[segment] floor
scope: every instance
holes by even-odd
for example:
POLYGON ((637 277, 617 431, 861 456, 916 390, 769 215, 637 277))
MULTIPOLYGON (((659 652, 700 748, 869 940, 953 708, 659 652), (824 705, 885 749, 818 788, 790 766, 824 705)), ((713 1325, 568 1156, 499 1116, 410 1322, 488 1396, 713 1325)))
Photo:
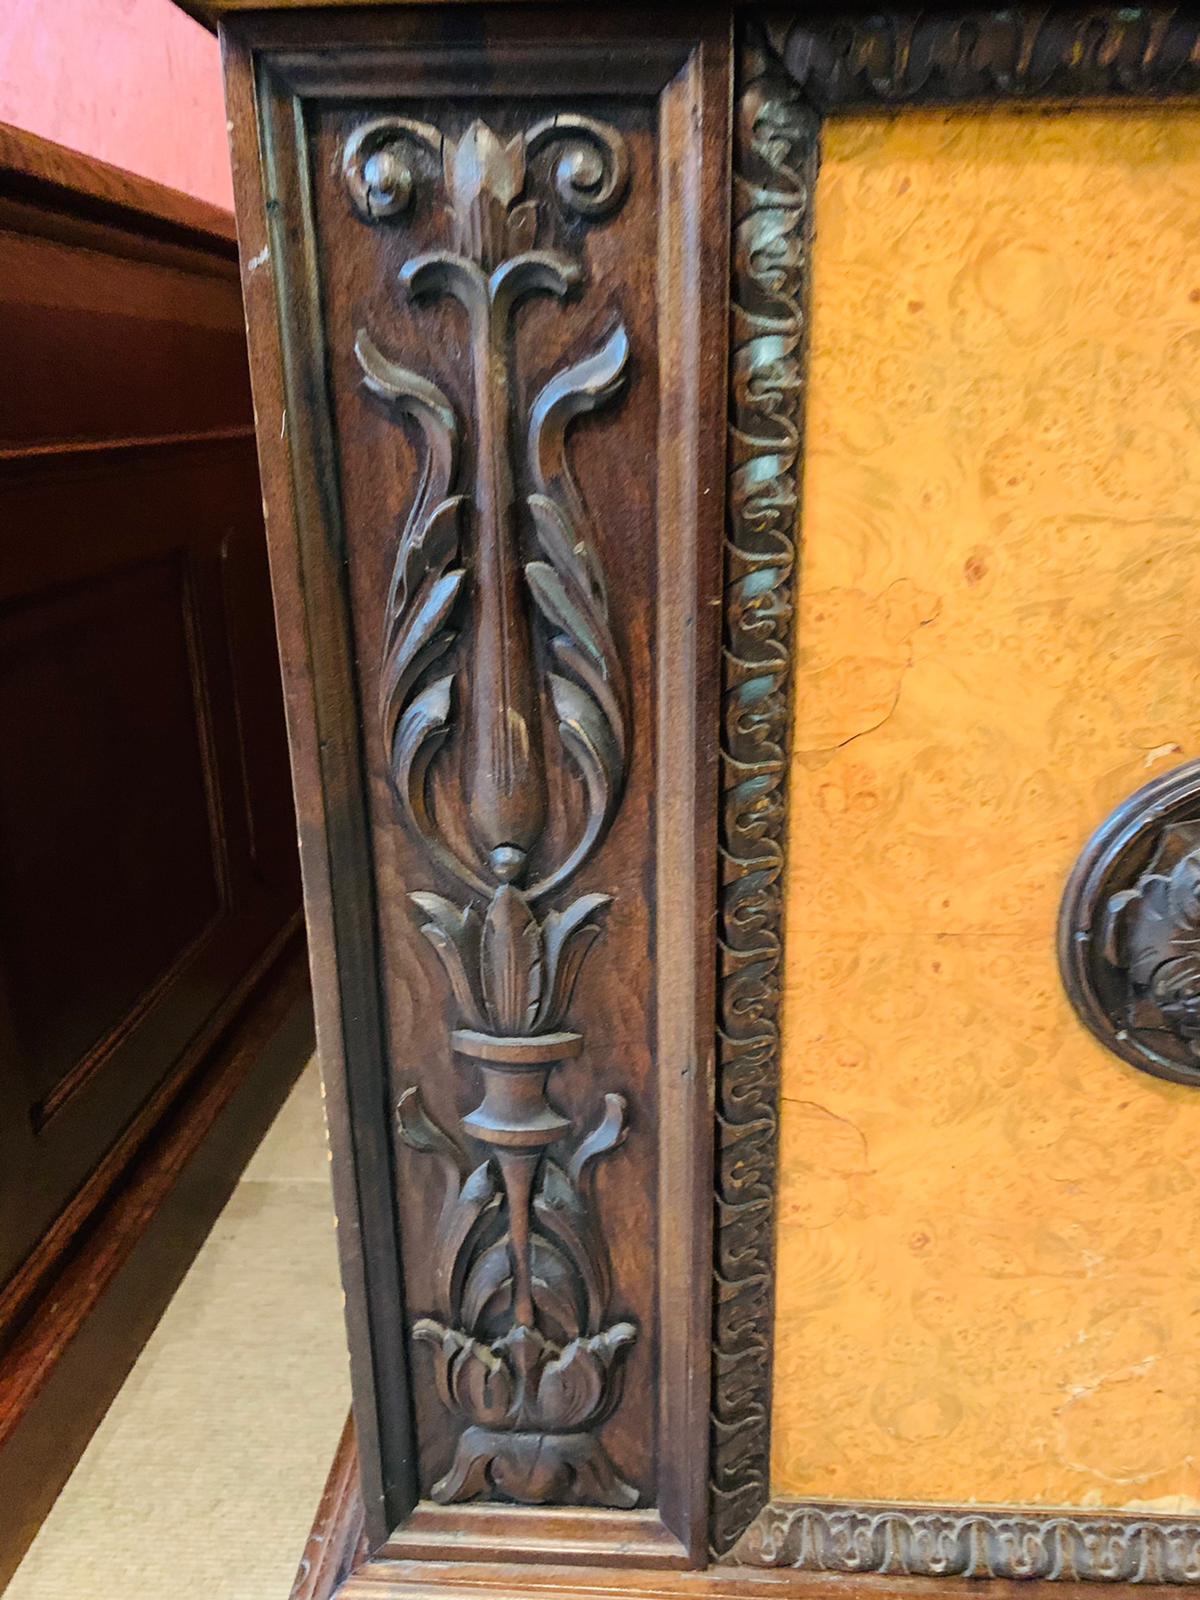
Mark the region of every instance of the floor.
POLYGON ((4 1600, 64 1600, 68 1595, 97 1600, 171 1600, 178 1595, 213 1600, 286 1600, 348 1408, 348 1381, 319 1075, 313 1062, 302 1075, 9 1586, 4 1600))

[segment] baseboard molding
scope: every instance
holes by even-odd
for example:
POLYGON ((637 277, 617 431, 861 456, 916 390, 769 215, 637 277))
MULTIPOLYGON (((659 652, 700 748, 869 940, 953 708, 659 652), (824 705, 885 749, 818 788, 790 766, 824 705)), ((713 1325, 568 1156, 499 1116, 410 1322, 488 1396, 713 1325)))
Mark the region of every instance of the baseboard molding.
POLYGON ((347 1419, 305 1548, 289 1600, 330 1600, 354 1567, 366 1558, 365 1529, 353 1418, 352 1414, 347 1419))
MULTIPOLYGON (((343 1431, 289 1600, 979 1600, 994 1596, 1048 1594, 1045 1584, 972 1577, 877 1570, 862 1573, 800 1570, 789 1566, 738 1565, 735 1558, 699 1571, 680 1571, 448 1559, 400 1560, 368 1556, 352 1416, 343 1431)), ((1097 1600, 1096 1581, 1056 1581, 1055 1600, 1097 1600)), ((1150 1584, 1137 1592, 1171 1595, 1180 1591, 1165 1584, 1150 1584)), ((1124 1592, 1125 1584, 1107 1583, 1107 1590, 1124 1592)))
POLYGON ((0 1359, 0 1415, 6 1420, 0 1458, 0 1502, 6 1507, 0 1553, 0 1589, 7 1583, 231 1193, 242 1170, 313 1051, 313 1023, 303 930, 290 937, 145 1146, 46 1287, 0 1359))

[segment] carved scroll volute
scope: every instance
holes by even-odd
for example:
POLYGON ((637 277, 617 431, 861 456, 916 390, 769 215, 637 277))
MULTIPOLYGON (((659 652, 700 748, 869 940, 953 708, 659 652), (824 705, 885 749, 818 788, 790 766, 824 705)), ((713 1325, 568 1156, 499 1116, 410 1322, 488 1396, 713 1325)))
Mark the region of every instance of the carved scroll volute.
POLYGON ((530 295, 566 300, 585 280, 581 261, 537 244, 540 199, 530 194, 530 160, 554 144, 558 203, 578 216, 599 221, 620 206, 629 178, 625 145, 616 130, 590 118, 560 114, 506 139, 478 120, 455 139, 410 118, 379 118, 360 127, 345 145, 343 171, 353 205, 365 222, 404 219, 419 181, 440 181, 448 208, 450 247, 412 256, 400 270, 400 290, 417 307, 447 297, 460 306, 471 347, 471 414, 463 418, 435 379, 397 365, 361 330, 355 348, 367 390, 422 431, 426 467, 397 547, 380 657, 380 724, 401 815, 435 867, 467 894, 456 901, 430 889, 412 893, 423 932, 440 957, 460 1015, 452 1049, 472 1070, 483 1096, 454 1137, 431 1121, 414 1086, 400 1098, 399 1133, 409 1147, 442 1162, 447 1188, 434 1241, 436 1302, 412 1330, 415 1342, 431 1346, 441 1399, 464 1423, 453 1464, 431 1491, 441 1501, 487 1496, 633 1507, 638 1495, 610 1463, 596 1432, 619 1399, 622 1355, 637 1336, 632 1322, 612 1319, 610 1269, 590 1190, 590 1164, 624 1140, 626 1102, 610 1092, 591 1130, 579 1133, 549 1097, 555 1066, 579 1054, 582 1038, 567 1021, 575 981, 611 898, 600 893, 555 900, 600 845, 621 796, 628 755, 624 682, 586 508, 569 466, 568 431, 576 417, 612 402, 625 381, 629 348, 619 322, 593 352, 552 376, 523 417, 515 414, 513 310, 530 295), (585 820, 577 836, 558 848, 548 824, 547 760, 565 761, 583 790, 585 820), (455 740, 463 746, 461 807, 470 838, 444 829, 429 776, 442 749, 455 740), (548 710, 560 744, 553 754, 543 748, 542 722, 548 710))

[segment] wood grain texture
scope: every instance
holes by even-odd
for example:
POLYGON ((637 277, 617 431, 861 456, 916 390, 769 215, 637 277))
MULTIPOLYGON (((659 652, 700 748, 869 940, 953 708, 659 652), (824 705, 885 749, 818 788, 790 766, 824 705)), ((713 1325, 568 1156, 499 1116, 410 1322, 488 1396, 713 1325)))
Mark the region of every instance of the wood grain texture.
POLYGON ((0 176, 0 288, 9 376, 0 405, 0 487, 6 536, 0 542, 0 699, 9 756, 0 790, 0 878, 7 910, 0 952, 8 1156, 0 1183, 4 1277, 0 1320, 9 1325, 188 1074, 182 1063, 217 1038, 239 985, 296 909, 297 880, 258 493, 249 433, 250 405, 236 272, 229 233, 188 232, 181 205, 151 224, 156 186, 112 178, 87 163, 76 198, 63 151, 55 166, 42 141, 6 140, 15 169, 0 176))
MULTIPOLYGON (((280 605, 294 628, 299 622, 292 577, 319 564, 312 557, 323 531, 335 526, 335 559, 346 558, 346 571, 309 585, 308 615, 316 660, 335 666, 342 689, 328 695, 329 678, 318 663, 316 691, 308 681, 293 685, 293 743, 316 774, 320 760, 333 772, 351 745, 361 766, 356 780, 302 803, 316 826, 311 846, 310 903, 327 929, 348 927, 359 941, 350 964, 326 965, 327 1017, 349 1068, 349 1090, 340 1115, 342 1152, 339 1175, 352 1237, 343 1242, 351 1285, 352 1344, 358 1369, 368 1504, 407 1505, 449 1460, 452 1438, 417 1378, 417 1437, 435 1441, 433 1466, 424 1461, 405 1479, 404 1439, 408 1371, 396 1363, 405 1321, 432 1303, 422 1263, 404 1255, 405 1317, 396 1321, 392 1305, 391 1264, 401 1249, 392 1222, 372 1211, 371 1186, 398 1181, 406 1230, 415 1215, 423 1232, 433 1228, 433 1204, 414 1189, 410 1166, 353 1107, 376 1107, 395 1089, 382 1049, 364 1070, 380 1025, 392 1040, 413 1036, 416 1019, 438 1014, 440 1026, 456 1020, 418 971, 392 908, 419 871, 387 812, 389 767, 368 720, 374 715, 373 691, 360 695, 356 646, 329 637, 329 618, 348 615, 350 632, 369 654, 378 635, 391 557, 363 528, 390 522, 394 529, 412 515, 412 497, 380 491, 379 462, 408 483, 420 468, 421 452, 382 428, 361 441, 347 427, 357 372, 344 361, 330 329, 376 325, 397 314, 396 289, 382 293, 379 272, 356 250, 342 255, 336 268, 325 258, 325 243, 334 238, 334 204, 319 184, 303 199, 294 174, 313 161, 333 180, 348 138, 322 126, 323 111, 312 115, 300 131, 294 168, 291 152, 298 132, 263 93, 252 101, 246 43, 252 37, 271 51, 281 101, 288 92, 310 101, 336 95, 358 116, 396 111, 394 44, 405 52, 407 76, 402 112, 460 148, 479 106, 478 87, 485 80, 487 121, 504 144, 519 132, 518 111, 536 77, 546 100, 572 106, 571 94, 588 96, 588 112, 614 122, 632 150, 636 178, 646 149, 647 128, 626 111, 653 77, 654 67, 628 64, 631 76, 618 98, 607 79, 601 85, 588 55, 629 39, 630 18, 615 19, 611 34, 590 19, 575 52, 548 68, 545 41, 555 32, 546 9, 421 7, 387 13, 390 37, 369 12, 315 11, 307 22, 285 3, 268 20, 239 20, 237 2, 208 9, 227 17, 234 123, 249 129, 256 108, 271 164, 266 199, 283 210, 272 240, 255 219, 265 199, 246 183, 247 294, 261 329, 271 329, 280 291, 294 315, 284 321, 285 395, 273 370, 273 346, 265 333, 257 388, 271 503, 300 523, 300 561, 291 550, 291 533, 277 534, 280 605), (325 850, 325 821, 371 865, 378 899, 379 927, 370 926, 372 907, 356 926, 335 893, 339 872, 355 881, 338 849, 325 850), (333 420, 297 416, 332 374, 333 420), (360 957, 389 987, 380 1014, 370 985, 355 984, 360 957), (355 785, 368 799, 341 835, 355 785), (377 1273, 386 1281, 369 1316, 369 1281, 377 1273), (277 428, 296 454, 275 445, 277 428), (383 1462, 402 1463, 390 1482, 383 1462), (310 48, 313 39, 331 46, 319 56, 310 48), (346 1033, 338 1007, 353 1015, 346 1033), (368 1329, 386 1327, 383 1342, 368 1329), (613 98, 622 100, 622 115, 613 111, 613 98), (295 509, 288 503, 294 477, 295 509)), ((1188 94, 1195 68, 1188 15, 1160 9, 964 11, 832 18, 796 15, 771 26, 776 78, 758 100, 740 100, 753 142, 756 117, 763 117, 747 170, 739 166, 734 188, 736 290, 749 286, 733 320, 732 400, 734 411, 730 480, 733 544, 727 570, 723 920, 717 1203, 715 1382, 712 1401, 714 1539, 719 1548, 732 1540, 765 1492, 769 1355, 766 1349, 774 1273, 770 1234, 780 942, 777 883, 783 868, 782 801, 777 753, 786 715, 792 551, 785 519, 799 478, 807 181, 812 180, 814 110, 853 104, 960 99, 975 103, 1041 97, 1120 100, 1188 94), (735 1094, 744 1075, 750 1092, 743 1102, 735 1094)), ((351 1580, 349 1592, 400 1592, 426 1582, 408 1556, 430 1561, 452 1540, 475 1564, 465 1572, 437 1574, 452 1589, 610 1582, 635 1592, 674 1589, 671 1575, 648 1576, 645 1548, 660 1537, 644 1510, 628 1513, 627 1574, 558 1577, 549 1570, 557 1547, 580 1561, 612 1564, 618 1519, 598 1508, 558 1509, 476 1504, 451 1508, 420 1501, 389 1541, 351 1580), (506 1551, 523 1550, 526 1564, 504 1572, 497 1565, 506 1551)), ((654 570, 659 585, 657 627, 623 636, 621 618, 635 614, 649 568, 616 562, 600 535, 605 569, 622 573, 628 593, 614 591, 615 630, 634 684, 632 750, 646 748, 646 728, 656 730, 655 761, 679 751, 682 767, 690 771, 697 725, 683 725, 681 702, 666 695, 652 708, 639 703, 637 688, 657 680, 660 685, 687 636, 672 630, 679 595, 661 586, 678 571, 672 563, 654 570)), ((682 946, 651 923, 612 919, 580 980, 583 1055, 556 1067, 552 1103, 575 1121, 582 1092, 574 1060, 588 1068, 595 1030, 588 1008, 594 1001, 607 1009, 606 1025, 624 1050, 636 1029, 622 1033, 630 998, 615 980, 627 952, 643 962, 651 949, 667 971, 679 971, 689 996, 698 993, 682 946), (621 946, 611 970, 601 964, 614 931, 621 946)), ((650 820, 662 860, 683 871, 670 887, 674 930, 694 928, 696 883, 680 813, 642 786, 635 753, 629 786, 611 838, 597 851, 596 868, 615 862, 619 871, 638 857, 624 830, 650 820)), ((626 462, 611 446, 631 423, 643 439, 649 435, 639 407, 644 377, 637 360, 648 322, 629 321, 634 380, 610 416, 590 418, 580 435, 582 487, 605 521, 626 462)), ((444 372, 456 359, 462 367, 441 389, 461 414, 470 410, 465 348, 453 322, 453 308, 400 308, 395 345, 377 347, 412 371, 444 372)), ((413 211, 389 156, 360 182, 360 209, 390 211, 404 220, 378 252, 394 280, 416 248, 430 249, 443 221, 421 212, 421 180, 432 170, 413 167, 413 211)), ((637 1280, 628 1274, 627 1240, 619 1222, 614 1233, 614 1280, 640 1333, 630 1352, 630 1385, 604 1436, 623 1465, 639 1453, 629 1452, 626 1413, 646 1397, 638 1364, 655 1352, 654 1338, 676 1337, 674 1327, 647 1319, 637 1280)), ((633 284, 645 294, 653 276, 647 234, 639 234, 637 187, 608 234, 590 233, 586 242, 590 292, 596 283, 633 284)), ((1105 1577, 1109 1518, 1064 1520, 1060 1562, 1051 1547, 1058 1534, 1034 1535, 1034 1567, 1059 1581, 1088 1566, 1087 1540, 1098 1539, 1089 1576, 1105 1577)), ((894 1539, 872 1527, 863 1549, 882 1539, 880 1562, 908 1563, 908 1570, 928 1576, 939 1570, 941 1525, 923 1520, 930 1508, 902 1508, 894 1539)), ((906 618, 915 631, 923 618, 906 591, 865 614, 838 618, 877 641, 893 669, 895 634, 907 649, 906 618)), ((684 1194, 684 1209, 693 1204, 699 1171, 686 1137, 663 1146, 657 1186, 660 1217, 684 1194)), ((647 1237, 653 1203, 637 1189, 638 1123, 615 1158, 623 1183, 619 1214, 647 1237)), ((1139 1582, 1188 1570, 1188 1554, 1159 1553, 1139 1567, 1151 1544, 1134 1541, 1120 1558, 1139 1582)), ((826 1580, 797 1571, 712 1578, 758 1593, 757 1584, 779 1585, 776 1593, 821 1593, 826 1580)), ((567 355, 533 305, 526 308, 545 373, 567 355)), ((660 1037, 685 1048, 695 1013, 660 1010, 654 1019, 660 1037)), ((685 1302, 694 1313, 695 1255, 678 1270, 669 1258, 675 1309, 685 1302)), ((455 1118, 472 1115, 476 1096, 440 1089, 442 1127, 453 1128, 455 1118)), ((692 1330, 680 1334, 673 1373, 688 1375, 681 1394, 695 1395, 696 1370, 685 1361, 692 1330)), ((490 696, 513 711, 535 744, 547 729, 538 727, 528 705, 490 696)), ((545 811, 563 800, 553 785, 538 809, 535 828, 527 814, 514 823, 541 838, 545 811)), ((685 257, 659 226, 657 260, 670 263, 670 276, 685 257)), ((692 1401, 672 1402, 676 1390, 668 1373, 662 1384, 664 1416, 674 1404, 694 1429, 692 1401)), ((836 1137, 823 1121, 813 1140, 835 1165, 842 1157, 836 1137)), ((803 1529, 804 1508, 772 1506, 762 1516, 803 1529)), ((963 1536, 1008 1548, 987 1518, 963 1536)), ((885 189, 865 197, 886 221, 898 198, 885 189)), ((879 681, 867 681, 865 707, 887 714, 879 681)), ((696 1098, 684 1095, 691 1140, 707 1135, 695 1120, 696 1098)), ((890 1579, 854 1577, 862 1592, 889 1592, 890 1579)), ((443 1085, 451 1080, 447 1059, 434 1046, 434 1074, 443 1085)), ((986 1557, 998 1570, 1017 1570, 1021 1553, 986 1557)), ((536 621, 531 642, 521 638, 515 656, 539 658, 536 621)), ((675 455, 676 485, 691 481, 687 454, 675 455)), ((617 1089, 636 1108, 647 1079, 617 1089)), ((443 789, 430 791, 441 805, 462 771, 447 771, 443 789)), ((948 1543, 945 1570, 972 1570, 948 1543)), ((598 1215, 611 1216, 612 1197, 602 1190, 598 1215)), ((628 887, 619 883, 614 908, 627 905, 628 887)), ((940 1593, 960 1588, 953 1578, 939 1579, 940 1593)), ((665 403, 677 392, 659 373, 665 403)), ((460 837, 469 838, 472 819, 463 814, 460 837)), ((757 1562, 776 1559, 761 1550, 744 1556, 757 1562)), ((684 592, 694 592, 694 573, 684 573, 684 592)), ((876 341, 858 341, 859 361, 876 341)), ((827 703, 810 696, 818 720, 827 703)), ((647 27, 644 17, 632 24, 639 39, 647 27)), ((494 821, 498 797, 486 799, 494 821)))
POLYGON ((773 1467, 775 1493, 794 1496, 1191 1514, 1200 1504, 1193 1463, 1197 1373, 1188 1336, 1198 1108, 1188 1089, 1131 1072, 1077 1025, 1055 970, 1057 903, 1080 845, 1117 800, 1197 751, 1191 616, 1197 601, 1199 491, 1192 423, 1198 123, 1193 112, 911 115, 891 123, 836 118, 827 123, 818 200, 796 722, 793 738, 773 1467))
POLYGON ((435 1304, 413 1325, 413 1339, 428 1347, 442 1399, 461 1422, 453 1460, 429 1491, 437 1503, 496 1497, 531 1504, 575 1502, 630 1510, 639 1500, 597 1435, 620 1401, 626 1350, 638 1340, 637 1324, 613 1317, 606 1231, 595 1207, 590 1164, 621 1146, 627 1130, 625 1097, 609 1091, 592 1129, 572 1125, 552 1099, 558 1065, 579 1055, 584 1037, 570 1027, 573 993, 586 954, 602 936, 611 895, 567 890, 601 845, 619 808, 629 756, 624 666, 610 627, 608 584, 567 450, 573 422, 611 403, 623 389, 629 342, 620 315, 601 343, 547 376, 523 416, 511 393, 523 376, 514 323, 521 303, 546 294, 561 300, 583 285, 579 259, 538 245, 546 206, 529 166, 544 147, 556 162, 558 196, 566 216, 602 223, 623 206, 630 175, 625 137, 603 120, 559 112, 502 139, 480 118, 455 137, 407 117, 365 120, 347 139, 342 165, 353 210, 368 223, 402 219, 413 204, 413 154, 440 156, 451 245, 408 258, 399 274, 414 305, 453 301, 468 338, 473 394, 462 412, 433 378, 385 358, 364 326, 354 348, 369 395, 420 426, 427 453, 421 484, 396 549, 381 642, 379 706, 391 786, 412 838, 454 884, 453 897, 410 890, 417 923, 440 960, 458 1012, 450 1043, 484 1093, 453 1133, 427 1113, 416 1082, 403 1089, 396 1111, 402 1142, 440 1165, 446 1189, 433 1242, 435 1304), (549 781, 565 763, 583 813, 554 843, 549 781), (455 789, 438 782, 456 753, 461 763, 455 789), (519 529, 528 518, 536 536, 523 552, 519 529))
MULTIPOLYGON (((715 715, 722 386, 709 355, 724 348, 724 191, 729 55, 725 28, 703 35, 648 24, 632 47, 615 21, 504 12, 448 43, 419 13, 339 16, 332 25, 269 18, 228 26, 226 40, 234 126, 260 133, 273 226, 262 232, 263 193, 249 177, 240 196, 258 411, 299 786, 310 920, 316 931, 318 1009, 331 1101, 366 1509, 373 1544, 400 1551, 434 1538, 465 1543, 481 1557, 520 1547, 542 1561, 567 1546, 599 1560, 685 1563, 703 1548, 708 1317, 705 1283, 709 1247, 714 763, 702 731, 715 715), (423 1349, 407 1372, 407 1333, 437 1306, 436 1197, 427 1181, 427 1156, 398 1149, 384 1107, 416 1084, 425 1108, 417 1142, 458 1124, 487 1147, 526 1133, 547 1110, 505 1104, 498 1066, 554 1069, 547 1107, 574 1129, 601 1128, 605 1093, 628 1104, 629 1136, 596 1170, 594 1200, 611 1260, 610 1324, 636 1327, 617 1404, 601 1396, 603 1448, 636 1498, 635 1510, 440 1508, 418 1498, 462 1493, 450 1469, 463 1429, 462 1400, 439 1399, 423 1349), (482 989, 452 988, 426 952, 404 897, 414 890, 452 936, 439 905, 445 870, 401 824, 389 739, 416 703, 401 686, 396 722, 363 715, 390 680, 414 617, 393 585, 397 526, 430 527, 412 503, 423 451, 388 408, 415 375, 438 386, 472 442, 464 524, 471 596, 445 660, 459 678, 446 750, 409 796, 418 835, 433 817, 450 855, 526 883, 524 857, 568 861, 575 837, 591 841, 572 867, 592 905, 611 896, 604 932, 577 981, 563 1044, 561 1066, 505 1019, 528 1007, 535 976, 516 898, 493 892, 482 989), (448 298, 405 298, 405 263, 424 256, 449 283, 444 216, 424 199, 450 150, 454 185, 476 184, 480 204, 456 239, 482 266, 505 228, 532 229, 531 199, 543 207, 538 242, 583 268, 564 305, 528 300, 509 354, 475 345, 475 378, 504 364, 514 408, 553 420, 555 378, 625 332, 631 369, 624 393, 577 423, 566 447, 600 571, 614 575, 609 618, 620 673, 636 686, 620 740, 608 707, 606 741, 625 744, 628 769, 619 808, 575 778, 586 749, 564 760, 554 716, 596 748, 596 733, 530 685, 578 624, 563 613, 544 623, 550 581, 538 571, 531 617, 510 554, 535 532, 507 497, 539 488, 502 421, 480 467, 474 437, 499 403, 471 382, 461 310, 448 298), (626 198, 602 223, 563 205, 573 183, 587 196, 604 180, 549 151, 586 95, 588 118, 614 128, 629 153, 626 198), (347 193, 355 139, 380 101, 395 111, 435 132, 412 156, 412 208, 392 201, 408 184, 383 134, 347 193), (494 163, 527 140, 528 178, 502 196, 494 163), (519 724, 521 777, 480 752, 519 724), (382 675, 360 641, 385 639, 389 593, 401 600, 382 675), (450 1048, 493 1074, 484 1103, 450 1048), (368 376, 354 350, 359 329, 369 330, 368 376), (271 338, 277 304, 286 306, 281 349, 271 338), (477 122, 485 82, 492 143, 477 122)), ((522 1283, 523 1240, 511 1228, 494 1264, 514 1263, 510 1302, 501 1271, 496 1305, 520 1327, 549 1313, 539 1268, 522 1283)), ((476 1492, 505 1494, 493 1436, 476 1492)), ((583 684, 602 707, 614 678, 609 662, 583 684)), ((577 1499, 570 1479, 537 1487, 535 1498, 577 1499)), ((506 1179, 504 1216, 523 1214, 515 1179, 506 1179)), ((557 466, 540 467, 552 500, 557 466)))
POLYGON ((979 1580, 986 1577, 992 1596, 1054 1594, 1059 1600, 1095 1594, 1095 1583, 1137 1583, 1162 1594, 1196 1580, 1196 1527, 1169 1519, 1114 1519, 1025 1514, 970 1508, 774 1504, 765 1508, 731 1558, 706 1572, 668 1573, 635 1570, 599 1575, 590 1567, 531 1567, 451 1563, 434 1551, 426 1561, 367 1561, 360 1548, 357 1564, 344 1559, 348 1536, 361 1526, 350 1426, 339 1447, 294 1594, 295 1600, 416 1600, 423 1595, 454 1596, 458 1600, 501 1594, 558 1597, 621 1593, 633 1600, 666 1600, 666 1596, 800 1600, 851 1594, 864 1600, 895 1600, 922 1595, 953 1597, 978 1593, 979 1580))
MULTIPOLYGON (((538 1570, 499 1563, 487 1568, 465 1563, 444 1561, 428 1563, 371 1563, 353 1574, 340 1589, 337 1600, 484 1600, 488 1597, 523 1595, 535 1600, 589 1600, 593 1597, 621 1595, 631 1600, 735 1600, 846 1600, 916 1600, 923 1596, 941 1600, 969 1600, 980 1595, 980 1581, 952 1576, 921 1580, 899 1574, 871 1575, 716 1567, 704 1572, 667 1573, 635 1570, 601 1574, 592 1569, 567 1566, 549 1567, 538 1570)), ((1094 1583, 1024 1581, 992 1579, 983 1592, 994 1600, 1095 1600, 1098 1591, 1094 1583)), ((1179 1592, 1166 1586, 1146 1592, 1168 1596, 1179 1592)))
POLYGON ((126 224, 136 215, 139 232, 150 237, 194 244, 196 234, 204 235, 210 249, 221 250, 232 261, 236 250, 236 227, 230 211, 22 130, 0 124, 0 165, 4 195, 47 202, 69 196, 71 212, 87 212, 93 221, 108 220, 126 224))

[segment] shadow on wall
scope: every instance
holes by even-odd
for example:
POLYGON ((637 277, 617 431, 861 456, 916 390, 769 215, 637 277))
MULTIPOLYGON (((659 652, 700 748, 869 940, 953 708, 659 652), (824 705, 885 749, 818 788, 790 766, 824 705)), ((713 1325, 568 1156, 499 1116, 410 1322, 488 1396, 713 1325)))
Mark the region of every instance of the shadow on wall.
POLYGON ((5 0, 0 7, 0 120, 231 210, 232 198, 218 42, 168 0, 5 0))

